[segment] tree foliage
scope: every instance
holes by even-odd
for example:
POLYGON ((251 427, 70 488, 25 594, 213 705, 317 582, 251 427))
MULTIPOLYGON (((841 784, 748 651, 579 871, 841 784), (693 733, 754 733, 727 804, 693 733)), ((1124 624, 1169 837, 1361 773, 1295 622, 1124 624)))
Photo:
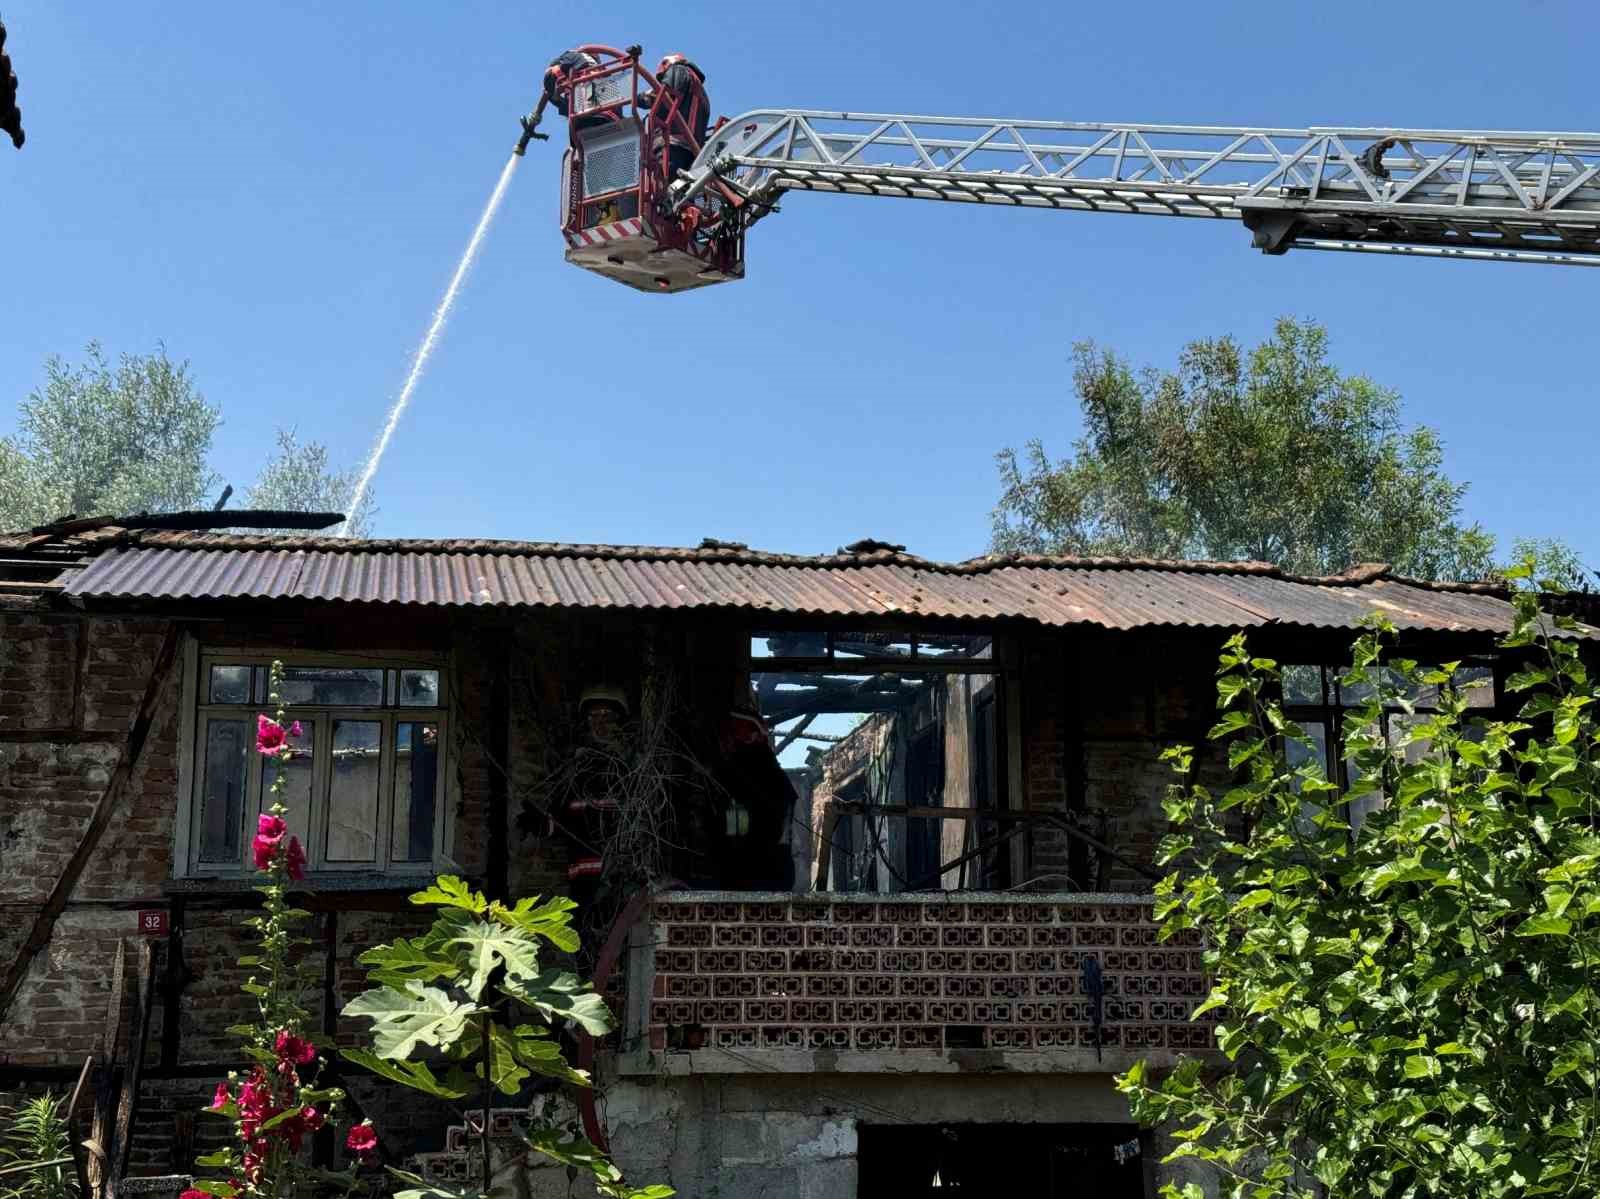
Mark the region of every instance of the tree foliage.
MULTIPOLYGON (((1217 1042, 1231 1069, 1218 1073, 1193 1058, 1159 1079, 1142 1064, 1118 1080, 1141 1122, 1174 1124, 1178 1156, 1202 1159, 1223 1173, 1228 1199, 1309 1196, 1294 1171, 1306 1167, 1336 1196, 1432 1199, 1588 1196, 1600 1191, 1600 1077, 1595 1056, 1600 1027, 1600 728, 1594 710, 1600 689, 1572 642, 1553 637, 1530 592, 1523 593, 1508 648, 1522 663, 1506 685, 1519 707, 1514 719, 1492 719, 1474 706, 1452 667, 1383 659, 1383 634, 1362 636, 1347 683, 1372 695, 1346 719, 1345 741, 1358 775, 1345 793, 1324 778, 1319 755, 1293 771, 1286 764, 1285 741, 1306 740, 1275 703, 1277 668, 1234 637, 1223 656, 1214 740, 1224 741, 1243 781, 1224 795, 1175 787, 1166 806, 1176 830, 1161 851, 1174 870, 1159 884, 1156 912, 1164 937, 1185 927, 1203 930, 1214 989, 1203 1008, 1223 1011, 1217 1042), (1344 802, 1376 791, 1388 798, 1352 838, 1344 802), (1383 708, 1409 710, 1419 694, 1437 695, 1436 712, 1382 725, 1383 708)), ((1193 1183, 1164 1194, 1199 1199, 1193 1183)), ((1192 761, 1187 749, 1171 754, 1181 771, 1192 761)))
MULTIPOLYGON (((187 362, 174 362, 163 347, 148 355, 123 354, 113 365, 98 343, 90 342, 80 364, 52 356, 45 364, 45 382, 20 403, 17 433, 0 439, 0 532, 25 529, 70 515, 116 515, 210 509, 223 481, 210 465, 214 437, 222 421, 220 408, 208 403, 194 382, 187 362)), ((340 511, 353 490, 354 474, 333 469, 326 448, 315 441, 300 442, 293 431, 278 430, 276 448, 245 497, 250 506, 296 511, 340 511)), ((365 535, 375 512, 369 492, 349 528, 354 535, 365 535)))
POLYGON ((89 343, 84 363, 75 366, 54 355, 45 364, 45 383, 21 403, 17 436, 0 439, 0 527, 21 529, 69 514, 124 513, 200 508, 219 481, 206 462, 221 413, 198 392, 185 363, 173 363, 163 347, 148 356, 125 355, 113 366, 97 343, 89 343))
POLYGON ((994 548, 1000 551, 1269 561, 1299 574, 1333 574, 1361 561, 1384 561, 1408 576, 1450 579, 1485 577, 1492 563, 1493 539, 1479 525, 1463 523, 1460 510, 1466 488, 1443 473, 1441 438, 1428 427, 1403 428, 1399 395, 1362 376, 1344 374, 1328 361, 1327 332, 1314 322, 1280 319, 1271 338, 1247 354, 1231 337, 1191 342, 1182 352, 1177 370, 1138 373, 1113 354, 1087 343, 1076 346, 1074 380, 1085 427, 1071 457, 1052 462, 1039 441, 998 455, 1003 492, 994 514, 994 548))
POLYGON ((326 446, 314 441, 300 443, 295 429, 277 431, 276 450, 244 497, 247 508, 286 511, 309 512, 323 511, 347 513, 346 533, 351 536, 366 536, 370 531, 375 509, 370 490, 363 496, 357 512, 348 513, 346 506, 354 490, 358 471, 338 471, 332 467, 326 446))

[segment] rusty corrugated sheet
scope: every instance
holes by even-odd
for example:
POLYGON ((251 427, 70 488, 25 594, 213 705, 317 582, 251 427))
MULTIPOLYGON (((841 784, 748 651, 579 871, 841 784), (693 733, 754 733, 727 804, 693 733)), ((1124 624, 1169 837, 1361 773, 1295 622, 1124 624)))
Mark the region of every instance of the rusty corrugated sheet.
POLYGON ((883 550, 809 558, 724 548, 698 550, 485 542, 381 542, 157 534, 104 550, 64 588, 70 596, 103 599, 286 599, 432 606, 665 610, 715 609, 825 616, 908 616, 969 621, 1011 619, 1051 626, 1246 628, 1270 624, 1349 629, 1374 610, 1384 611, 1401 628, 1501 633, 1509 627, 1509 603, 1484 589, 1450 589, 1393 579, 1374 566, 1334 579, 1296 579, 1260 563, 1170 563, 1077 559, 996 558, 946 565, 883 550))

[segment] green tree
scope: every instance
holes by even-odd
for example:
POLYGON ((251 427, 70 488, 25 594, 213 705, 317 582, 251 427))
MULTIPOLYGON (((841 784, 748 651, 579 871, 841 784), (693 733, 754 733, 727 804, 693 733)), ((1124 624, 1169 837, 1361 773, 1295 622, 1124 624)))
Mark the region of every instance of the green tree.
MULTIPOLYGON (((97 342, 90 342, 79 365, 53 356, 45 363, 45 382, 20 404, 17 434, 0 439, 0 531, 21 530, 69 515, 118 515, 208 509, 223 480, 208 465, 221 412, 199 392, 186 362, 172 362, 163 345, 150 355, 123 354, 113 365, 97 342)), ((323 444, 299 441, 293 431, 278 430, 276 448, 245 497, 249 506, 294 511, 341 511, 353 488, 353 473, 334 470, 323 444)), ((353 535, 365 535, 376 511, 369 493, 349 526, 353 535)))
MULTIPOLYGON (((336 470, 331 467, 327 448, 316 441, 299 443, 295 430, 278 429, 276 451, 246 494, 245 503, 248 508, 288 511, 325 511, 347 513, 346 504, 354 489, 358 472, 336 470)), ((358 537, 367 535, 376 510, 370 490, 363 496, 357 512, 348 513, 346 534, 358 537)))
POLYGON ((1588 592, 1594 590, 1596 582, 1600 580, 1600 572, 1586 565, 1575 549, 1560 539, 1518 538, 1512 542, 1510 566, 1502 567, 1498 573, 1504 575, 1515 567, 1525 564, 1531 578, 1554 589, 1576 592, 1588 592))
POLYGON ((1052 462, 1039 441, 998 455, 1003 494, 993 515, 996 551, 1269 561, 1300 574, 1336 573, 1360 561, 1384 561, 1405 575, 1443 579, 1484 578, 1492 565, 1493 537, 1460 517, 1466 485, 1453 482, 1442 470, 1442 442, 1432 429, 1402 427, 1400 396, 1362 376, 1343 374, 1328 361, 1326 330, 1314 322, 1281 319, 1271 338, 1247 354, 1230 337, 1192 342, 1182 351, 1177 371, 1135 371, 1113 354, 1087 343, 1076 346, 1074 380, 1085 427, 1071 457, 1052 462))
MULTIPOLYGON (((1180 1157, 1199 1158, 1221 1173, 1227 1199, 1310 1198, 1297 1172, 1308 1169, 1334 1196, 1433 1199, 1593 1196, 1600 1187, 1600 834, 1600 689, 1573 642, 1554 637, 1531 592, 1520 594, 1508 647, 1521 666, 1506 682, 1521 706, 1514 720, 1489 719, 1449 663, 1435 669, 1383 658, 1378 631, 1359 640, 1348 685, 1372 696, 1346 719, 1346 743, 1359 775, 1346 794, 1323 777, 1320 754, 1277 706, 1278 671, 1235 636, 1222 658, 1216 739, 1242 777, 1225 795, 1174 787, 1166 808, 1176 830, 1162 846, 1163 861, 1176 867, 1156 889, 1163 938, 1186 927, 1203 931, 1214 989, 1200 1010, 1221 1009, 1217 1045, 1232 1068, 1219 1072, 1193 1058, 1159 1079, 1141 1063, 1118 1081, 1141 1123, 1172 1123, 1180 1157), (1352 837, 1344 802, 1376 792, 1388 797, 1352 837), (1383 722, 1384 710, 1406 712, 1421 694, 1437 700, 1436 713, 1383 722), (1290 769, 1284 742, 1300 741, 1312 762, 1290 769)), ((1200 1199, 1198 1183, 1164 1190, 1173 1199, 1200 1199)), ((1170 755, 1181 772, 1193 761, 1185 748, 1170 755)))
POLYGON ((221 413, 198 392, 185 363, 173 363, 162 346, 151 356, 125 355, 113 366, 97 343, 88 344, 84 363, 75 366, 54 355, 45 364, 45 383, 21 403, 17 435, 0 440, 0 526, 16 530, 68 515, 184 510, 200 507, 219 481, 206 462, 221 413))

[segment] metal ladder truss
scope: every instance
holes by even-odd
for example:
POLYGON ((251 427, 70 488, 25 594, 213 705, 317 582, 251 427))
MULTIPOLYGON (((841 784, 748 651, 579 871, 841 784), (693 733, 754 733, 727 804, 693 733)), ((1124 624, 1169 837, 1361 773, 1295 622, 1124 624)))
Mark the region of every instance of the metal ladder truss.
POLYGON ((1600 133, 1581 133, 1325 128, 1298 129, 1078 123, 790 110, 757 110, 721 125, 673 188, 679 210, 715 180, 750 202, 738 211, 746 227, 767 213, 783 190, 802 190, 1084 211, 1241 220, 1252 230, 1254 244, 1270 254, 1298 248, 1600 266, 1600 133))

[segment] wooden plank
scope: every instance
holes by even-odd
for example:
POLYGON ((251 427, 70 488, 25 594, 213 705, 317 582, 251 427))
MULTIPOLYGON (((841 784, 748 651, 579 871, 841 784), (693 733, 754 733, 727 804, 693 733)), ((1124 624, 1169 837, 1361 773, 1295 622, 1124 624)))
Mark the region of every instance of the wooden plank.
POLYGON ((67 1110, 68 1137, 78 1183, 79 1195, 85 1199, 91 1195, 85 1149, 77 1116, 77 1110, 93 1068, 93 1056, 86 1056, 70 1098, 67 1110))
POLYGON ((145 1054, 145 1043, 148 1039, 154 995, 155 966, 152 945, 149 940, 142 940, 138 946, 137 984, 135 1017, 130 1026, 132 1034, 128 1052, 128 1061, 117 1109, 113 1142, 113 1189, 118 1185, 128 1169, 133 1130, 145 1054))
POLYGON ((823 891, 827 889, 831 861, 832 843, 840 812, 842 801, 832 800, 825 805, 823 825, 819 836, 816 852, 814 878, 814 890, 823 891))
POLYGON ((178 624, 169 624, 146 684, 145 691, 123 752, 94 809, 90 822, 35 920, 15 959, 9 964, 0 983, 0 1025, 4 1020, 36 954, 49 943, 56 923, 100 841, 120 805, 149 736, 163 690, 175 658, 180 635, 178 624))

